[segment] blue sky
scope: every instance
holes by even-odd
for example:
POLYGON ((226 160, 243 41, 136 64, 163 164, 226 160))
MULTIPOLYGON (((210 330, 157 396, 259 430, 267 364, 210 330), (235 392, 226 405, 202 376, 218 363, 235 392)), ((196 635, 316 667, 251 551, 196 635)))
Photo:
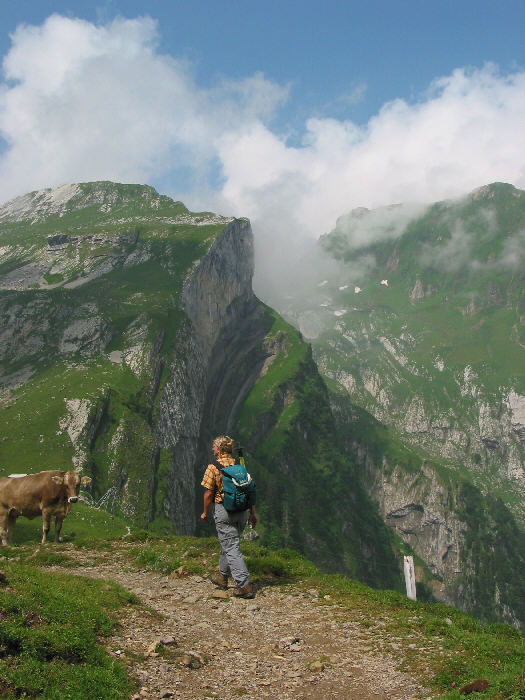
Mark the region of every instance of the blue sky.
POLYGON ((9 34, 21 23, 39 25, 53 13, 82 18, 94 23, 107 22, 118 16, 132 18, 148 14, 159 22, 159 52, 185 57, 192 62, 199 84, 210 85, 221 76, 238 79, 259 71, 278 83, 291 85, 290 102, 281 119, 300 129, 303 120, 312 114, 351 119, 363 123, 386 102, 395 98, 418 99, 433 79, 448 74, 455 68, 495 62, 503 72, 525 67, 525 2, 521 0, 364 0, 357 1, 327 0, 191 0, 108 1, 99 3, 80 0, 4 0, 0 5, 0 54, 5 56, 10 46, 9 34), (360 102, 351 99, 361 95, 360 102))
POLYGON ((332 228, 338 216, 357 206, 375 207, 403 201, 429 202, 463 194, 492 181, 506 181, 525 189, 525 2, 521 0, 392 0, 388 1, 238 0, 172 0, 85 2, 81 0, 3 0, 0 6, 0 51, 4 60, 0 90, 0 201, 37 189, 65 183, 101 179, 147 183, 195 208, 251 217, 259 251, 287 241, 316 237, 332 228))

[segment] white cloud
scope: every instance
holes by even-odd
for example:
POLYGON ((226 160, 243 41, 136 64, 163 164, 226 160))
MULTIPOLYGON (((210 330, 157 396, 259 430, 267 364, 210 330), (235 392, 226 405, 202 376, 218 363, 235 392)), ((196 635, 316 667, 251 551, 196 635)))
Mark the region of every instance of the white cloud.
POLYGON ((261 127, 243 135, 243 162, 229 144, 221 153, 228 177, 225 193, 235 199, 253 201, 253 183, 246 179, 246 171, 259 160, 261 145, 272 157, 272 166, 264 178, 258 171, 256 186, 259 190, 283 178, 304 178, 304 196, 299 205, 306 226, 316 232, 335 222, 335 218, 355 206, 371 207, 409 200, 431 201, 465 193, 480 185, 499 180, 509 181, 518 186, 525 186, 525 169, 522 156, 525 140, 523 117, 525 110, 525 72, 501 77, 491 65, 473 72, 458 70, 450 76, 435 82, 425 100, 413 105, 399 99, 387 104, 365 127, 331 119, 312 119, 307 122, 303 145, 299 148, 286 147, 278 136, 261 127))
POLYGON ((158 52, 158 25, 151 18, 119 19, 98 27, 85 21, 54 15, 39 27, 20 26, 12 36, 12 46, 4 61, 5 82, 0 88, 0 132, 7 145, 0 159, 0 199, 57 183, 98 179, 163 183, 163 190, 180 198, 179 182, 169 191, 170 180, 179 167, 192 174, 200 188, 182 196, 188 205, 251 217, 255 232, 259 278, 266 277, 270 286, 290 271, 289 258, 297 254, 295 245, 331 229, 338 217, 357 206, 374 207, 404 201, 431 201, 463 194, 481 185, 498 180, 525 187, 523 115, 525 111, 525 71, 502 76, 493 65, 471 70, 460 69, 435 81, 416 104, 400 99, 388 103, 365 125, 329 118, 308 119, 301 144, 292 146, 270 125, 272 116, 288 96, 288 87, 274 84, 259 73, 239 81, 224 80, 212 89, 202 89, 196 82, 189 64, 158 52))
POLYGON ((272 286, 279 285, 283 274, 290 275, 290 238, 293 233, 302 240, 329 230, 341 214, 359 206, 373 207, 407 201, 429 202, 464 194, 481 185, 501 180, 525 188, 523 115, 525 111, 525 72, 502 77, 491 65, 479 70, 457 70, 452 75, 435 82, 423 100, 413 105, 399 99, 388 104, 364 127, 331 119, 311 119, 307 124, 302 147, 289 147, 275 134, 260 126, 243 135, 241 160, 232 136, 220 153, 227 177, 223 194, 251 219, 259 236, 258 288, 263 295, 271 298, 272 286), (258 167, 263 152, 271 159, 271 166, 258 167), (283 252, 284 265, 280 267, 276 253, 283 252), (276 222, 274 214, 278 211, 285 215, 276 222))
POLYGON ((208 168, 216 154, 214 143, 226 130, 243 128, 255 120, 268 118, 287 95, 287 89, 267 81, 261 73, 236 82, 225 81, 211 90, 200 89, 195 83, 190 66, 169 56, 159 54, 157 48, 157 24, 151 18, 118 19, 104 26, 96 26, 86 21, 53 15, 40 27, 20 26, 12 36, 12 47, 3 64, 6 81, 0 91, 0 132, 8 146, 0 161, 0 198, 67 181, 110 179, 126 181, 152 181, 178 167, 208 168))

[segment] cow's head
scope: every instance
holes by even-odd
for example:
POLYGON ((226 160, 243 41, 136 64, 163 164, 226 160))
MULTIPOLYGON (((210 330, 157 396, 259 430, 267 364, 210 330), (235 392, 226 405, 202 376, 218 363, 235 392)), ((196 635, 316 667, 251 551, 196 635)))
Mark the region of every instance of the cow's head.
POLYGON ((62 475, 56 475, 52 477, 52 480, 59 485, 64 485, 66 489, 67 499, 69 503, 76 503, 78 500, 78 496, 81 485, 86 485, 91 482, 91 478, 84 476, 81 477, 77 471, 69 471, 62 475))

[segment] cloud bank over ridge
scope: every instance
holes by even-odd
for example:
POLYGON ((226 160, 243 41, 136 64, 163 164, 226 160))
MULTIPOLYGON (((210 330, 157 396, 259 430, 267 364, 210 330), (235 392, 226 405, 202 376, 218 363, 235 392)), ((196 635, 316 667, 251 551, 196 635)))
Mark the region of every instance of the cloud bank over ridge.
POLYGON ((494 64, 475 69, 458 68, 450 75, 436 79, 415 103, 400 99, 388 103, 364 125, 328 118, 310 118, 300 139, 292 144, 275 126, 279 108, 289 97, 289 89, 257 74, 236 81, 225 79, 210 89, 198 86, 189 63, 158 51, 158 26, 152 18, 118 19, 103 26, 54 14, 40 26, 19 26, 12 36, 12 46, 3 63, 4 81, 0 87, 0 133, 5 143, 0 155, 0 199, 67 182, 106 179, 127 182, 147 182, 195 207, 251 218, 256 233, 259 265, 262 271, 278 270, 276 250, 288 258, 297 242, 312 239, 332 228, 338 216, 357 206, 374 207, 404 201, 428 202, 459 195, 489 182, 504 181, 525 188, 523 115, 525 111, 525 70, 502 76, 494 64))

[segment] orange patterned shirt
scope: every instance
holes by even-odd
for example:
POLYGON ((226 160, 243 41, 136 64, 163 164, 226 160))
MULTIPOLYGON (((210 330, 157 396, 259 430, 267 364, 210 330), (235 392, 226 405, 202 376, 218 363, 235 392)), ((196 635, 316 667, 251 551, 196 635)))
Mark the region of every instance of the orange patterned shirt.
MULTIPOLYGON (((222 475, 218 468, 213 464, 209 464, 206 469, 201 484, 202 487, 215 492, 214 501, 216 503, 222 503, 224 498, 223 489, 223 484, 222 475)), ((217 458, 223 467, 229 466, 235 464, 235 459, 229 455, 223 455, 217 458)))

